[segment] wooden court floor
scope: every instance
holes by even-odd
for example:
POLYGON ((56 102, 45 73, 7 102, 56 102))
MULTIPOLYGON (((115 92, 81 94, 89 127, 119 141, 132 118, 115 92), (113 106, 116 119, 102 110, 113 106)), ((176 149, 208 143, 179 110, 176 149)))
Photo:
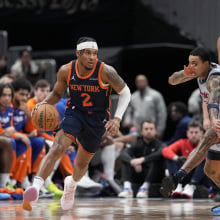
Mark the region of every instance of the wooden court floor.
POLYGON ((60 207, 59 200, 47 200, 43 199, 34 204, 33 209, 31 212, 24 211, 21 206, 21 201, 0 201, 0 220, 4 219, 13 220, 24 220, 22 219, 37 220, 51 219, 58 220, 73 220, 77 219, 88 220, 92 219, 101 220, 112 220, 116 219, 137 220, 143 219, 156 220, 162 219, 169 220, 179 220, 183 219, 192 220, 220 220, 220 216, 213 216, 210 211, 210 207, 219 205, 211 200, 171 200, 149 199, 130 199, 108 198, 76 198, 75 204, 73 209, 68 211, 62 211, 60 207))

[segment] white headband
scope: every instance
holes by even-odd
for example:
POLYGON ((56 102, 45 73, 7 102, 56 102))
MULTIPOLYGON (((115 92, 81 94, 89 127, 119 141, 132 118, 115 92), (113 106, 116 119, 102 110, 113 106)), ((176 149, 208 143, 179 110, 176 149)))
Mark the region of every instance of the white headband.
POLYGON ((94 49, 98 50, 98 46, 96 42, 88 41, 87 42, 83 42, 78 44, 76 49, 78 50, 89 49, 94 49))

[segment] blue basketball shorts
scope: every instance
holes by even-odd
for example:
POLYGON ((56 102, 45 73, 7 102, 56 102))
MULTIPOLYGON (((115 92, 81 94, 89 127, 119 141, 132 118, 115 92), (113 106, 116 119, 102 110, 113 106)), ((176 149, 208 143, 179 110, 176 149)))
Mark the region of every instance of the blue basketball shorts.
POLYGON ((76 109, 67 109, 64 117, 58 128, 58 130, 62 128, 65 134, 65 135, 71 138, 73 138, 74 143, 76 138, 77 139, 79 143, 78 144, 87 152, 91 154, 93 154, 99 149, 101 140, 102 140, 102 137, 106 130, 105 127, 104 127, 109 118, 107 112, 90 113, 84 112, 80 110, 75 108, 76 109))

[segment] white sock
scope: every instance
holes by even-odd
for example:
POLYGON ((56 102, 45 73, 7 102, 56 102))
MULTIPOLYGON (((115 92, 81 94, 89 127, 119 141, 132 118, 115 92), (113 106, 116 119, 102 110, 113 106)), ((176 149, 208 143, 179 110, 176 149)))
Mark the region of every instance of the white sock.
POLYGON ((150 183, 148 182, 144 182, 141 186, 140 188, 146 188, 148 191, 150 183))
POLYGON ((78 182, 73 179, 73 176, 70 177, 72 178, 68 178, 68 180, 67 184, 69 187, 73 187, 77 185, 78 182))
POLYGON ((127 181, 125 181, 124 184, 124 188, 132 189, 131 188, 131 182, 127 181))
POLYGON ((0 173, 0 185, 1 187, 5 187, 7 183, 9 183, 10 182, 9 173, 0 173))
POLYGON ((33 181, 33 185, 31 186, 35 186, 33 187, 37 188, 37 189, 39 192, 44 183, 44 181, 41 177, 37 176, 35 176, 33 181))

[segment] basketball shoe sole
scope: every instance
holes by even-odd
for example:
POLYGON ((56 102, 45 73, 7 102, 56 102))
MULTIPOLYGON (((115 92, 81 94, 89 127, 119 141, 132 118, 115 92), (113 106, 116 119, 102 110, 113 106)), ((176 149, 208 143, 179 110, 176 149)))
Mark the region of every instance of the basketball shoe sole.
POLYGON ((27 211, 31 211, 32 209, 32 207, 31 202, 36 201, 38 198, 38 192, 36 188, 32 186, 30 187, 28 187, 26 191, 25 191, 23 195, 23 199, 22 208, 27 211))
POLYGON ((173 177, 171 176, 167 176, 169 177, 165 177, 162 181, 162 185, 160 189, 160 193, 161 193, 163 197, 167 198, 171 196, 174 189, 175 190, 177 186, 177 183, 175 182, 173 177))

